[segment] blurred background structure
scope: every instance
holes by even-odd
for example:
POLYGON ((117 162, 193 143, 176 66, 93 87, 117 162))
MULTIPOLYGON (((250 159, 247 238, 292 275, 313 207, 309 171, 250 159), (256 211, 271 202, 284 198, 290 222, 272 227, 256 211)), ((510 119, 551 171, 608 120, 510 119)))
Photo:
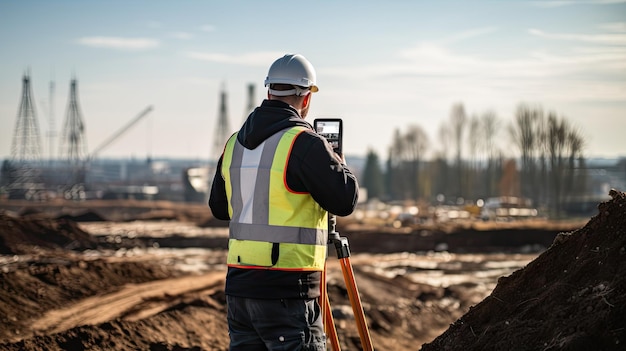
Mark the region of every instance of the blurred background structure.
MULTIPOLYGON (((449 122, 441 126, 442 145, 437 148, 419 125, 411 125, 396 131, 386 161, 371 149, 365 157, 347 155, 348 163, 360 178, 362 217, 372 217, 399 226, 431 220, 442 221, 471 219, 488 220, 515 220, 541 217, 560 218, 585 216, 594 211, 597 203, 606 199, 610 188, 626 188, 626 158, 606 159, 589 159, 584 156, 585 139, 565 119, 552 112, 546 113, 539 107, 520 104, 513 123, 507 129, 512 148, 517 148, 521 157, 513 157, 495 146, 494 137, 501 124, 493 114, 467 117, 462 104, 455 104, 451 110, 449 122), (434 157, 426 157, 428 149, 437 149, 434 157)), ((44 201, 60 197, 79 201, 93 199, 134 199, 203 202, 207 200, 215 165, 227 138, 234 132, 229 120, 227 94, 224 84, 218 98, 216 125, 213 137, 207 140, 207 159, 153 158, 110 159, 97 157, 100 153, 148 115, 154 107, 149 106, 91 152, 87 151, 86 126, 79 103, 77 78, 71 80, 64 126, 59 139, 58 157, 42 158, 40 134, 28 75, 24 75, 22 90, 12 144, 13 157, 3 162, 0 195, 5 198, 44 201)), ((254 84, 248 84, 248 101, 243 108, 245 117, 255 108, 254 84)))

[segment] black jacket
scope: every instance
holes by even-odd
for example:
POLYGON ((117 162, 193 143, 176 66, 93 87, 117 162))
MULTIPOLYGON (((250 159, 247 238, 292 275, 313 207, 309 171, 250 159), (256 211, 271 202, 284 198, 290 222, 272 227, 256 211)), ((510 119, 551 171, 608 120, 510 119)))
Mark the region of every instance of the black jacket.
MULTIPOLYGON (((300 117, 295 109, 286 103, 275 100, 266 100, 251 113, 240 130, 237 137, 238 142, 248 149, 254 149, 270 136, 281 130, 295 126, 301 126, 311 129, 298 135, 295 141, 288 161, 286 178, 287 186, 295 192, 309 192, 317 203, 332 214, 345 217, 354 211, 358 197, 358 184, 356 178, 334 153, 325 139, 314 132, 310 124, 300 117)), ((319 294, 320 272, 303 273, 268 270, 253 270, 229 268, 226 285, 226 294, 237 296, 255 298, 316 298, 319 294)), ((209 206, 214 216, 219 219, 230 220, 224 181, 220 172, 222 161, 220 156, 212 185, 209 206)))

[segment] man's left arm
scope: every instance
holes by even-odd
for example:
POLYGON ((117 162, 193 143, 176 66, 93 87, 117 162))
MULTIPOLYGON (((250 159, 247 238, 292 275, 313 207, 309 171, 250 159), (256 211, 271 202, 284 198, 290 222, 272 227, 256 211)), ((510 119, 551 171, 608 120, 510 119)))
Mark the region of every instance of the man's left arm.
POLYGON ((295 143, 292 155, 297 157, 299 166, 295 168, 302 185, 322 207, 331 213, 340 216, 347 216, 354 211, 358 198, 358 183, 356 177, 333 151, 331 146, 320 137, 307 135, 300 135, 295 143))

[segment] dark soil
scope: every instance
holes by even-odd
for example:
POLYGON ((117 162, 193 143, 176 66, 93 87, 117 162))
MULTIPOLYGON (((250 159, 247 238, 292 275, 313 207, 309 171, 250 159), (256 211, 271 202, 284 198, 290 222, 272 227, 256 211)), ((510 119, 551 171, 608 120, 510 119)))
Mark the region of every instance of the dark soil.
POLYGON ((575 231, 558 235, 552 246, 524 268, 500 279, 496 287, 488 297, 451 325, 447 331, 430 343, 422 346, 422 351, 448 350, 626 350, 626 197, 624 193, 611 191, 612 200, 598 205, 599 212, 583 227, 575 231))
POLYGON ((75 222, 65 219, 54 220, 45 218, 38 218, 30 220, 24 220, 10 217, 0 211, 0 254, 5 255, 33 253, 34 248, 65 250, 78 249, 82 250, 87 249, 96 249, 98 240, 80 229, 75 222))

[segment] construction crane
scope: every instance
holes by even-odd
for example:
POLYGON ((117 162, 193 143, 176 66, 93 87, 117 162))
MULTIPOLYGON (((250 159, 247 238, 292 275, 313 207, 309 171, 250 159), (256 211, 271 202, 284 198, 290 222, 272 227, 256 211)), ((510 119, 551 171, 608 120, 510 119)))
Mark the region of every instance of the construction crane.
POLYGON ((149 106, 144 110, 126 125, 98 146, 90 155, 88 159, 90 160, 95 158, 101 151, 112 143, 129 129, 138 122, 150 112, 151 112, 153 108, 152 106, 149 106))

